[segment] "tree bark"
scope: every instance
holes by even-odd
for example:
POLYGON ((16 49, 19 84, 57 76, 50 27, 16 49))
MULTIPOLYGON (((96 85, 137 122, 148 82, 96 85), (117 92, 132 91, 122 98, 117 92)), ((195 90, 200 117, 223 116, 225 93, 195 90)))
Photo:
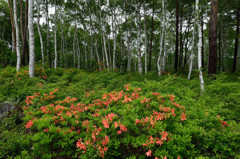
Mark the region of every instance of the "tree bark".
POLYGON ((17 9, 17 5, 16 0, 13 0, 14 8, 14 19, 15 23, 16 35, 16 46, 17 62, 17 73, 20 69, 21 62, 20 49, 20 44, 18 43, 20 43, 19 39, 20 41, 19 36, 19 28, 18 23, 17 12, 18 14, 17 9))
MULTIPOLYGON (((195 44, 195 25, 196 17, 194 16, 193 31, 192 47, 190 58, 189 71, 188 76, 188 80, 190 80, 192 71, 193 63, 194 52, 195 44)), ((187 57, 186 60, 187 62, 187 57)))
POLYGON ((34 38, 34 34, 33 19, 33 2, 34 4, 33 0, 29 0, 29 5, 28 10, 29 8, 28 15, 28 21, 29 37, 30 58, 29 61, 29 75, 31 78, 34 77, 34 72, 35 56, 35 51, 34 38))
MULTIPOLYGON (((144 26, 145 40, 145 74, 147 74, 147 32, 146 25, 147 21, 146 8, 146 2, 144 5, 144 26)), ((152 22, 153 24, 153 20, 152 18, 152 22)))
POLYGON ((204 25, 203 16, 204 13, 203 6, 201 10, 202 10, 201 22, 202 32, 202 68, 204 69, 205 68, 204 65, 204 32, 203 34, 204 29, 204 25))
POLYGON ((102 22, 101 7, 100 1, 99 0, 99 4, 100 12, 99 10, 100 14, 100 21, 102 36, 103 38, 104 48, 106 59, 107 66, 108 72, 110 68, 109 65, 108 56, 107 52, 106 41, 104 31, 104 27, 102 22))
POLYGON ((218 4, 218 0, 211 0, 211 8, 210 15, 209 32, 209 62, 208 73, 209 75, 214 74, 216 74, 217 68, 217 22, 218 4))
POLYGON ((14 20, 12 8, 11 0, 8 0, 8 2, 10 13, 11 24, 12 30, 12 38, 13 40, 12 41, 14 42, 12 46, 14 46, 14 52, 16 48, 16 40, 15 27, 14 29, 15 25, 14 27, 15 23, 14 25, 14 20))
POLYGON ((179 68, 181 68, 183 55, 183 4, 181 5, 180 20, 180 49, 179 64, 179 68))
POLYGON ((140 38, 141 24, 141 17, 140 12, 141 4, 140 0, 138 0, 136 13, 137 23, 137 49, 138 65, 138 71, 141 76, 142 72, 142 64, 141 55, 140 44, 141 42, 140 40, 141 36, 140 38))
POLYGON ((42 62, 42 66, 44 69, 44 61, 45 63, 44 54, 44 46, 43 42, 42 35, 40 27, 40 5, 39 0, 37 0, 37 9, 38 15, 37 19, 38 31, 40 40, 41 50, 42 62))
POLYGON ((113 26, 112 24, 113 28, 113 46, 114 44, 113 49, 113 71, 116 67, 116 19, 115 10, 116 0, 114 0, 114 5, 112 18, 112 22, 113 26))
POLYGON ((57 17, 57 11, 56 6, 57 8, 56 4, 56 0, 55 1, 55 7, 54 22, 55 23, 54 30, 54 36, 55 34, 54 38, 55 36, 54 49, 55 53, 54 66, 55 70, 57 67, 57 20, 56 15, 57 17))
POLYGON ((199 0, 196 0, 196 10, 198 14, 197 22, 198 24, 198 35, 199 39, 198 44, 198 64, 199 78, 200 82, 201 94, 204 92, 204 81, 202 71, 202 64, 201 60, 202 56, 201 57, 202 50, 201 52, 202 46, 202 35, 201 31, 202 31, 200 20, 199 16, 200 18, 199 12, 200 14, 199 5, 199 0))
POLYGON ((152 51, 153 43, 153 39, 154 25, 154 9, 153 7, 152 17, 152 21, 151 25, 152 23, 151 30, 151 38, 150 42, 149 55, 149 67, 148 68, 150 72, 151 70, 152 56, 152 51))
POLYGON ((160 40, 160 50, 157 62, 158 71, 158 75, 161 76, 162 66, 161 68, 162 63, 161 62, 162 56, 163 44, 163 40, 165 32, 165 13, 164 8, 165 8, 164 4, 164 0, 162 2, 162 9, 163 7, 162 12, 163 12, 162 15, 162 28, 160 40))
POLYGON ((240 5, 237 10, 237 27, 236 32, 235 45, 234 56, 233 63, 233 67, 232 72, 235 72, 236 70, 237 57, 238 47, 238 43, 239 29, 239 23, 240 9, 240 5))
POLYGON ((178 35, 179 31, 178 33, 179 19, 179 10, 178 6, 179 8, 179 4, 178 0, 176 2, 176 36, 175 51, 175 67, 174 68, 176 73, 178 70, 178 35))
MULTIPOLYGON (((163 9, 164 11, 163 16, 164 20, 163 18, 164 24, 164 31, 165 29, 164 33, 165 31, 164 38, 164 53, 162 63, 162 70, 165 71, 166 65, 167 50, 166 44, 167 40, 167 36, 166 32, 167 34, 166 29, 166 8, 164 3, 163 5, 163 9)), ((162 4, 163 3, 166 1, 164 0, 163 0, 162 4)))
POLYGON ((49 19, 48 15, 49 17, 48 13, 49 15, 48 10, 48 0, 45 0, 46 7, 45 5, 46 13, 46 18, 47 32, 47 37, 46 41, 47 41, 46 45, 46 49, 47 57, 49 59, 47 59, 49 63, 49 67, 51 67, 51 60, 52 62, 51 58, 51 54, 49 52, 49 47, 50 39, 49 35, 50 37, 49 32, 49 19))
POLYGON ((221 24, 220 22, 219 31, 218 44, 218 49, 219 47, 218 51, 219 55, 217 56, 219 57, 218 60, 218 69, 220 73, 222 65, 221 62, 221 32, 222 32, 221 28, 221 24))

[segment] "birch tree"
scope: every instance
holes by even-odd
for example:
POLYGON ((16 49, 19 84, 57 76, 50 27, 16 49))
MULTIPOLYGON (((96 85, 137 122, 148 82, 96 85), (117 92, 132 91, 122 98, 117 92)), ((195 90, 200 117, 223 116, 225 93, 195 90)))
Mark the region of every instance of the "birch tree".
MULTIPOLYGON (((190 80, 192 71, 193 63, 194 52, 195 44, 195 24, 194 24, 193 25, 193 33, 192 44, 192 48, 190 57, 189 70, 188 76, 188 80, 190 80)), ((195 23, 196 18, 194 16, 194 22, 195 23)))
POLYGON ((103 39, 104 47, 105 57, 107 65, 107 69, 109 70, 110 69, 109 64, 107 51, 106 42, 104 31, 104 26, 103 25, 102 18, 101 5, 99 0, 99 4, 100 12, 99 10, 100 14, 100 19, 101 31, 103 39))
POLYGON ((57 20, 56 15, 57 17, 57 11, 56 6, 57 8, 56 4, 56 0, 55 1, 55 7, 54 22, 55 22, 54 33, 55 36, 53 37, 55 37, 54 44, 55 57, 54 62, 54 67, 56 70, 57 66, 57 20))
POLYGON ((146 1, 144 4, 144 26, 145 40, 145 74, 147 74, 147 56, 148 58, 147 53, 147 30, 146 25, 147 21, 146 8, 146 1))
POLYGON ((19 31, 18 21, 17 12, 18 14, 17 9, 17 5, 16 0, 13 0, 14 8, 13 6, 14 10, 14 18, 16 34, 16 46, 17 62, 17 69, 16 67, 17 73, 20 69, 21 60, 20 51, 19 31))
POLYGON ((162 18, 163 16, 162 21, 162 30, 160 40, 160 50, 157 63, 158 71, 158 75, 161 76, 162 69, 161 64, 162 66, 161 60, 162 56, 163 44, 163 40, 165 32, 165 6, 164 1, 166 0, 163 0, 162 3, 162 9, 163 7, 162 12, 162 18))
POLYGON ((38 30, 40 41, 41 49, 42 63, 42 67, 44 67, 45 58, 44 57, 44 47, 42 35, 40 27, 40 4, 39 0, 37 0, 37 9, 38 15, 37 20, 38 30))
POLYGON ((198 39, 199 37, 198 44, 198 64, 199 76, 201 91, 202 94, 204 91, 204 81, 202 71, 202 60, 201 62, 202 56, 201 57, 202 51, 202 31, 199 15, 200 12, 199 7, 199 0, 196 0, 196 11, 198 16, 197 20, 198 30, 198 39))
POLYGON ((141 16, 140 14, 141 2, 142 1, 138 0, 136 13, 137 23, 137 49, 138 65, 138 70, 139 74, 142 74, 142 69, 143 71, 142 66, 141 54, 140 45, 141 41, 140 37, 141 25, 141 16))
POLYGON ((11 14, 13 14, 11 0, 8 0, 8 4, 10 13, 11 24, 12 30, 12 52, 14 52, 16 48, 16 37, 14 25, 14 16, 11 14))
POLYGON ((28 22, 29 38, 29 52, 30 50, 29 55, 30 53, 29 58, 30 56, 29 61, 29 75, 31 78, 34 77, 34 72, 35 56, 35 49, 34 38, 34 34, 33 17, 33 2, 34 4, 33 0, 29 0, 29 5, 28 10, 29 8, 28 15, 28 22))

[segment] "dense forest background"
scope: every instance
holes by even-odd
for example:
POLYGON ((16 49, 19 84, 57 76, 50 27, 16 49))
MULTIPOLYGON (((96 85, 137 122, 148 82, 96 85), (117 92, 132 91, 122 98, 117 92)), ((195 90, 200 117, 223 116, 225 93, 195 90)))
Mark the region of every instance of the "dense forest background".
POLYGON ((8 64, 13 66, 17 64, 18 69, 23 65, 28 65, 30 61, 30 54, 34 54, 34 62, 38 63, 42 63, 43 67, 51 67, 74 68, 83 69, 91 71, 107 69, 111 70, 130 71, 137 71, 141 74, 151 71, 158 71, 159 76, 162 72, 171 71, 191 71, 192 68, 206 71, 210 74, 215 74, 222 71, 235 71, 240 68, 238 39, 239 35, 239 0, 225 0, 221 1, 213 0, 209 1, 205 0, 196 1, 180 0, 163 1, 155 0, 150 1, 138 0, 107 0, 93 1, 85 0, 73 1, 55 0, 51 1, 45 0, 30 1, 26 0, 1 0, 0 5, 1 9, 0 18, 1 23, 0 27, 1 33, 0 39, 1 43, 1 67, 6 67, 8 64), (34 44, 30 40, 29 22, 33 23, 33 32, 34 44), (33 9, 32 16, 28 13, 33 9), (33 51, 29 48, 32 44, 33 51))

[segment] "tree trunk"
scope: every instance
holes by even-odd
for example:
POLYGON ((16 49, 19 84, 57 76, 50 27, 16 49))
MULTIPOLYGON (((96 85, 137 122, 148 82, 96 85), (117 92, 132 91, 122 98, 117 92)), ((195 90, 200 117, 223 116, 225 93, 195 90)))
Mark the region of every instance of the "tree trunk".
POLYGON ((99 10, 100 14, 100 20, 101 30, 103 38, 104 48, 106 59, 107 66, 108 72, 110 68, 109 65, 108 56, 107 52, 106 41, 104 31, 105 31, 104 28, 102 21, 101 9, 101 5, 99 0, 99 4, 100 12, 99 10))
MULTIPOLYGON (((163 44, 163 40, 165 32, 165 13, 164 9, 162 9, 162 28, 160 40, 160 50, 157 63, 158 71, 158 75, 161 76, 162 66, 161 68, 162 63, 161 62, 162 56, 163 44)), ((165 8, 164 4, 164 0, 162 2, 162 8, 164 8, 165 8)))
POLYGON ((217 68, 217 22, 218 4, 218 0, 211 0, 211 8, 210 15, 209 32, 209 61, 208 74, 216 74, 217 68))
POLYGON ((20 46, 19 42, 20 44, 19 37, 19 29, 17 15, 18 11, 17 13, 17 7, 16 0, 13 0, 14 6, 14 19, 15 23, 16 35, 16 46, 17 60, 17 73, 20 69, 21 61, 20 50, 20 46))
MULTIPOLYGON (((201 60, 202 56, 201 57, 202 50, 201 52, 202 46, 202 32, 201 32, 202 30, 200 20, 200 19, 201 18, 197 18, 198 28, 199 39, 198 44, 198 63, 199 77, 200 83, 201 93, 205 92, 204 91, 204 81, 202 71, 202 64, 201 60)), ((199 0, 196 0, 196 12, 198 13, 198 17, 199 17, 200 10, 199 9, 199 0)))
MULTIPOLYGON (((147 21, 146 10, 146 2, 144 5, 144 25, 145 39, 145 74, 147 74, 147 32, 146 25, 147 21)), ((153 17, 152 19, 152 24, 153 22, 153 17)))
POLYGON ((164 20, 163 18, 164 24, 164 31, 165 29, 164 33, 165 31, 164 38, 164 53, 162 63, 162 70, 165 71, 166 65, 167 50, 166 45, 167 38, 166 25, 166 8, 164 4, 165 0, 163 0, 163 9, 164 11, 163 16, 164 20))
MULTIPOLYGON (((195 44, 195 25, 196 17, 194 17, 193 30, 193 35, 192 44, 192 48, 190 58, 189 71, 188 76, 188 80, 190 80, 192 71, 193 63, 194 52, 195 44)), ((187 62, 187 57, 186 60, 187 62)))
POLYGON ((152 18, 152 23, 151 30, 152 28, 151 33, 150 47, 149 50, 149 71, 151 71, 151 66, 152 58, 152 54, 153 40, 154 25, 154 9, 153 7, 152 18))
POLYGON ((132 57, 132 45, 130 47, 130 44, 132 44, 131 37, 132 37, 132 19, 131 22, 131 28, 130 26, 131 30, 130 30, 128 26, 128 30, 130 33, 129 32, 130 36, 128 36, 128 48, 129 46, 128 53, 128 63, 127 70, 130 71, 131 71, 131 67, 132 57))
POLYGON ((28 19, 29 23, 28 21, 29 37, 30 56, 29 63, 29 73, 30 77, 34 77, 34 70, 35 56, 35 52, 34 37, 34 33, 33 18, 33 2, 34 4, 33 0, 29 0, 29 5, 28 10, 29 8, 28 15, 28 19))
POLYGON ((86 34, 86 30, 84 26, 84 45, 85 59, 85 69, 88 69, 88 64, 87 51, 87 47, 86 34))
POLYGON ((46 10, 46 18, 47 32, 47 37, 46 42, 47 40, 46 47, 47 59, 48 57, 47 61, 49 62, 49 67, 51 67, 51 53, 49 53, 49 45, 50 41, 49 32, 49 19, 48 15, 49 17, 48 13, 49 15, 48 10, 48 0, 44 0, 46 1, 45 5, 46 4, 45 8, 46 10))
POLYGON ((42 35, 40 27, 40 5, 39 0, 37 0, 37 9, 38 15, 37 19, 38 31, 40 40, 41 48, 42 63, 42 67, 44 68, 44 60, 45 62, 44 57, 44 46, 43 42, 42 35))
POLYGON ((56 0, 55 1, 55 7, 54 22, 55 23, 54 30, 54 36, 55 34, 54 38, 55 36, 54 49, 55 53, 54 66, 55 70, 57 67, 57 20, 56 15, 57 17, 57 11, 56 6, 57 8, 56 4, 56 0))
POLYGON ((81 52, 79 44, 79 41, 77 37, 77 55, 78 65, 78 69, 80 69, 80 60, 81 52))
POLYGON ((11 0, 8 0, 8 2, 10 13, 11 22, 12 32, 12 37, 13 45, 11 46, 15 46, 11 48, 15 48, 12 50, 15 51, 16 47, 16 37, 14 25, 15 25, 14 22, 14 20, 12 8, 11 0))
POLYGON ((114 44, 113 49, 113 71, 116 67, 116 19, 115 10, 116 0, 114 0, 114 7, 113 11, 112 20, 113 34, 113 46, 114 44))
POLYGON ((203 32, 204 30, 203 31, 204 27, 203 15, 204 13, 203 6, 201 10, 202 10, 201 22, 202 32, 202 68, 204 69, 205 68, 204 65, 204 34, 203 32))
POLYGON ((236 32, 235 47, 234 54, 233 67, 232 72, 235 72, 236 70, 237 57, 238 47, 238 43, 239 29, 239 21, 240 11, 240 7, 238 7, 237 14, 237 27, 236 32))
POLYGON ((221 24, 220 22, 219 30, 219 34, 218 41, 219 39, 218 44, 219 51, 218 49, 219 54, 218 58, 219 56, 218 61, 218 69, 220 73, 221 69, 222 65, 221 67, 222 63, 221 65, 221 32, 222 32, 221 28, 221 24))
POLYGON ((178 69, 178 32, 179 28, 178 30, 179 24, 179 10, 178 6, 179 8, 178 0, 176 2, 176 36, 175 51, 175 67, 174 68, 176 73, 178 69))
POLYGON ((181 6, 180 19, 180 51, 179 64, 179 68, 181 68, 183 55, 183 5, 181 6))
POLYGON ((98 50, 98 46, 97 37, 95 33, 95 50, 97 58, 98 63, 99 71, 101 71, 100 58, 98 50))
POLYGON ((141 19, 140 12, 141 4, 140 0, 138 0, 137 9, 136 13, 137 15, 136 14, 137 22, 137 48, 138 64, 138 69, 140 76, 142 73, 142 64, 141 55, 140 45, 141 41, 140 40, 141 36, 140 38, 141 24, 141 19))

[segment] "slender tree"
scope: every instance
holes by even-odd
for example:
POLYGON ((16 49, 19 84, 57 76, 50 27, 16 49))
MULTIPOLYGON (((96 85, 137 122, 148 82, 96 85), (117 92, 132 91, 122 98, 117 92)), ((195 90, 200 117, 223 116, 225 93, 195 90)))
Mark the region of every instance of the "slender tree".
POLYGON ((211 9, 210 14, 209 31, 209 59, 208 74, 216 74, 217 68, 217 22, 218 4, 218 0, 211 0, 211 9))
POLYGON ((11 0, 8 0, 8 2, 10 13, 11 24, 12 30, 12 43, 13 41, 12 46, 12 51, 15 51, 16 45, 16 37, 15 30, 14 26, 15 28, 14 24, 14 20, 12 8, 11 0))
POLYGON ((141 18, 140 11, 142 2, 139 0, 138 0, 137 5, 136 11, 137 25, 137 49, 138 65, 138 70, 139 74, 142 74, 142 65, 141 54, 140 45, 141 41, 140 37, 141 25, 141 18))
POLYGON ((56 10, 57 7, 56 0, 55 1, 55 7, 54 22, 55 23, 54 30, 54 38, 55 36, 54 41, 54 49, 55 53, 54 66, 55 70, 57 67, 57 8, 56 10))
POLYGON ((44 67, 45 58, 44 57, 44 45, 41 31, 40 24, 40 4, 39 0, 37 0, 37 9, 38 15, 37 19, 38 31, 40 40, 41 50, 42 63, 42 67, 44 67))
POLYGON ((178 48, 179 40, 178 42, 179 27, 179 4, 178 0, 176 0, 176 34, 175 49, 175 67, 174 68, 176 73, 178 69, 178 48))
POLYGON ((17 10, 17 5, 16 0, 13 0, 14 8, 14 19, 15 23, 16 37, 16 45, 17 61, 17 73, 20 69, 21 61, 20 49, 20 45, 19 32, 18 20, 17 13, 18 13, 17 10))
POLYGON ((158 74, 159 76, 161 75, 162 67, 161 68, 162 62, 161 64, 162 57, 163 43, 165 31, 165 19, 164 15, 165 17, 165 12, 164 8, 165 8, 164 4, 164 0, 162 2, 162 9, 163 7, 162 12, 162 28, 160 40, 160 50, 157 63, 158 70, 158 74))
POLYGON ((237 27, 236 31, 235 46, 234 52, 233 67, 232 72, 235 72, 236 70, 237 57, 238 49, 239 44, 238 43, 239 39, 238 41, 239 31, 239 22, 240 18, 239 20, 240 14, 240 5, 237 10, 237 27))
POLYGON ((146 26, 147 22, 146 7, 146 1, 144 4, 144 26, 145 40, 145 74, 147 74, 147 56, 148 58, 147 53, 147 30, 146 26))
POLYGON ((154 27, 154 9, 153 7, 152 14, 152 21, 151 25, 152 23, 151 28, 151 38, 150 42, 149 55, 149 67, 148 68, 150 72, 151 70, 152 56, 153 41, 153 37, 154 27))
POLYGON ((201 62, 202 57, 201 52, 202 54, 201 48, 202 50, 202 35, 201 31, 202 31, 200 20, 200 15, 199 17, 200 13, 199 4, 199 0, 196 0, 196 11, 198 16, 197 20, 198 30, 198 39, 199 37, 198 44, 198 63, 199 79, 200 81, 201 93, 205 92, 204 91, 204 81, 202 71, 202 60, 201 62))
POLYGON ((30 53, 29 64, 29 75, 31 78, 34 77, 34 72, 35 56, 35 49, 34 38, 34 34, 33 17, 33 7, 34 3, 33 0, 29 0, 29 5, 28 10, 29 8, 28 15, 28 22, 29 38, 29 48, 30 52, 28 53, 30 53))

